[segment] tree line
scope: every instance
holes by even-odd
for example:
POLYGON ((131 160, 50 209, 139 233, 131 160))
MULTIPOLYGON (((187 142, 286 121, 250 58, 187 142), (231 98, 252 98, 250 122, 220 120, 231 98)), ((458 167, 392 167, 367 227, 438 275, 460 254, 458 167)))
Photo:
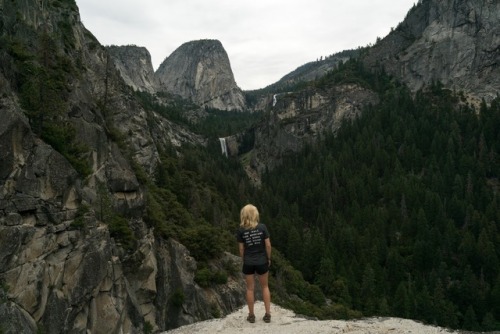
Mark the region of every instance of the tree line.
MULTIPOLYGON (((324 133, 318 142, 284 159, 283 165, 264 175, 261 189, 253 187, 247 179, 239 161, 222 157, 217 137, 251 125, 260 115, 211 113, 196 125, 183 118, 186 106, 177 103, 164 107, 149 96, 135 94, 147 111, 163 115, 211 138, 207 147, 168 148, 161 153, 161 163, 155 175, 147 175, 133 162, 138 179, 148 192, 144 218, 147 224, 154 227, 158 238, 176 238, 185 244, 200 262, 207 263, 226 250, 237 252, 234 237, 240 207, 249 202, 256 204, 262 212, 262 221, 268 225, 275 248, 271 282, 277 301, 301 313, 325 318, 382 315, 411 318, 443 326, 473 330, 492 330, 500 328, 500 201, 498 196, 500 164, 500 98, 476 107, 469 105, 462 93, 447 90, 438 82, 415 94, 381 71, 367 71, 360 60, 351 60, 312 83, 297 83, 295 89, 310 85, 325 87, 342 83, 355 83, 376 91, 382 100, 377 106, 365 106, 361 117, 344 123, 336 134, 324 133), (290 295, 296 295, 304 302, 299 302, 290 295)), ((65 102, 69 74, 63 70, 69 60, 51 51, 56 49, 50 36, 42 35, 38 46, 40 51, 36 56, 14 40, 3 41, 17 68, 14 81, 23 107, 35 133, 70 160, 83 177, 89 173, 85 149, 76 145, 65 102)), ((127 220, 104 210, 101 214, 113 217, 112 232, 126 240, 130 248, 134 248, 134 239, 127 220)), ((206 276, 206 270, 197 274, 203 284, 222 284, 224 275, 206 276)))
POLYGON ((260 204, 263 208, 276 246, 303 275, 306 280, 319 286, 325 295, 333 301, 362 312, 365 316, 378 315, 397 316, 422 320, 431 324, 473 330, 492 330, 500 328, 500 236, 499 232, 500 208, 498 175, 500 171, 500 98, 495 99, 489 106, 484 102, 478 109, 468 104, 463 94, 447 90, 438 82, 412 96, 408 89, 384 74, 365 71, 360 61, 354 61, 315 84, 326 85, 341 81, 352 80, 375 89, 383 99, 379 105, 366 107, 361 118, 345 122, 336 136, 327 132, 320 142, 305 149, 302 153, 286 158, 282 166, 264 176, 260 204))

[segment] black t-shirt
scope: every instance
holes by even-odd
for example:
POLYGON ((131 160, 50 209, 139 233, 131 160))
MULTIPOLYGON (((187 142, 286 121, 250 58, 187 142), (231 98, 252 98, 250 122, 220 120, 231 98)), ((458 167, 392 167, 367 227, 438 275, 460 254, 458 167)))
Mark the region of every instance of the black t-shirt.
POLYGON ((265 245, 265 239, 269 238, 269 233, 266 226, 260 223, 253 229, 245 229, 241 227, 238 229, 237 236, 237 241, 244 244, 244 253, 243 260, 245 264, 250 265, 261 265, 267 263, 268 260, 265 245))

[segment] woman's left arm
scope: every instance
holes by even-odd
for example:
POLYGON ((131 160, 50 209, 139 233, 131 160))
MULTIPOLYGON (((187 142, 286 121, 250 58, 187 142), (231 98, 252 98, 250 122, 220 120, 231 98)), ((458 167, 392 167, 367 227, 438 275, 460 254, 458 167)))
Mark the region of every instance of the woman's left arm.
POLYGON ((270 238, 266 238, 265 241, 265 243, 266 253, 269 265, 270 265, 271 261, 271 256, 272 248, 270 238))
POLYGON ((242 257, 243 259, 244 253, 244 243, 240 242, 239 242, 239 251, 240 257, 242 257))

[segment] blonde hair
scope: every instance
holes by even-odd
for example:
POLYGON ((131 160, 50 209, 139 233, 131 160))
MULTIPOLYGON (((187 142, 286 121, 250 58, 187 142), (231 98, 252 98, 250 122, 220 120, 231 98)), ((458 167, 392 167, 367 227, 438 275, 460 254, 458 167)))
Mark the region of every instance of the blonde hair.
POLYGON ((257 209, 254 205, 250 204, 247 204, 241 209, 240 214, 240 222, 241 220, 240 226, 244 228, 245 229, 251 229, 255 228, 258 224, 259 222, 259 213, 257 209))

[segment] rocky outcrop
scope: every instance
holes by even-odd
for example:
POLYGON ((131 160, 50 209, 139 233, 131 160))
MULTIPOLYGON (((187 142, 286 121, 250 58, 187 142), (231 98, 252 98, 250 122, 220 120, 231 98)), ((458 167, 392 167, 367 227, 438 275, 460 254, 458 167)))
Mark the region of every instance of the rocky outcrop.
POLYGON ((199 40, 183 44, 164 60, 155 73, 156 78, 159 84, 159 90, 163 90, 180 96, 202 106, 224 110, 245 110, 245 100, 242 92, 235 82, 228 56, 219 40, 199 40))
MULTIPOLYGON (((265 312, 263 302, 259 301, 255 303, 255 312, 258 320, 254 323, 250 323, 245 320, 248 313, 247 307, 243 307, 224 318, 210 321, 205 321, 171 330, 162 334, 170 334, 212 333, 225 334, 231 334, 235 333, 244 334, 262 333, 267 334, 316 334, 320 333, 337 334, 347 333, 356 334, 416 333, 423 334, 474 334, 474 332, 456 331, 407 319, 386 317, 375 317, 352 320, 325 320, 309 319, 277 305, 271 303, 272 322, 266 323, 260 319, 265 312)), ((490 332, 493 334, 498 332, 490 332)))
MULTIPOLYGON (((141 333, 146 328, 156 331, 227 313, 243 303, 243 279, 231 277, 225 286, 200 287, 193 279, 198 265, 183 245, 174 240, 156 238, 152 229, 143 220, 146 197, 144 186, 137 176, 137 171, 152 179, 160 160, 160 151, 175 148, 185 143, 204 145, 204 139, 156 113, 143 108, 114 65, 107 51, 81 24, 77 7, 73 1, 47 3, 34 0, 0 2, 1 35, 0 62, 0 106, 2 117, 0 124, 0 333, 141 333), (51 92, 56 82, 61 100, 50 101, 58 113, 52 116, 63 129, 71 129, 62 140, 65 148, 77 143, 82 150, 78 153, 58 151, 33 127, 35 109, 28 109, 31 103, 47 107, 43 102, 26 99, 30 92, 51 92), (111 212, 134 233, 134 247, 129 247, 111 229, 112 219, 111 212), (58 75, 37 86, 36 77, 29 78, 34 69, 43 69, 58 75), (74 159, 89 167, 82 173, 74 159), (180 294, 187 297, 172 300, 180 294)), ((240 260, 227 253, 223 260, 227 263, 240 260)), ((211 268, 220 268, 218 261, 210 264, 211 268)))
POLYGON ((390 74, 399 78, 415 91, 434 81, 439 81, 449 88, 471 94, 479 98, 485 98, 488 102, 498 94, 500 83, 500 2, 490 0, 422 0, 412 8, 403 22, 386 37, 370 49, 365 61, 368 66, 382 67, 390 74))
POLYGON ((342 121, 357 118, 361 113, 362 107, 371 104, 378 104, 379 98, 375 92, 355 84, 344 84, 325 89, 310 88, 299 92, 276 94, 272 96, 268 96, 267 103, 269 114, 266 118, 247 133, 226 137, 228 155, 237 155, 242 153, 242 147, 245 147, 244 152, 248 151, 248 146, 252 146, 252 150, 248 153, 249 163, 246 167, 247 174, 258 184, 261 173, 274 168, 281 163, 283 156, 299 151, 308 143, 312 143, 320 138, 324 132, 335 133, 341 125, 342 121), (248 138, 252 138, 252 143, 248 143, 248 138))
POLYGON ((270 86, 273 89, 284 87, 300 82, 307 82, 319 79, 337 67, 339 63, 345 62, 352 58, 356 58, 359 56, 361 48, 356 50, 346 50, 331 55, 313 62, 310 62, 299 67, 282 78, 276 83, 270 86))
POLYGON ((151 62, 151 57, 146 48, 131 45, 127 46, 111 46, 107 47, 114 65, 127 85, 138 91, 143 91, 153 94, 164 92, 177 95, 200 106, 222 110, 236 110, 240 111, 246 108, 245 99, 241 89, 236 85, 227 54, 219 41, 213 40, 204 40, 185 43, 163 62, 155 74, 151 62))
POLYGON ((157 89, 157 85, 151 60, 151 56, 149 52, 146 48, 132 45, 126 46, 109 46, 107 49, 124 81, 135 90, 140 91, 145 91, 151 94, 155 93, 157 89))
MULTIPOLYGON (((410 10, 403 22, 387 36, 375 45, 358 52, 341 53, 334 57, 304 65, 267 88, 263 92, 276 88, 278 92, 283 92, 297 81, 312 81, 325 70, 333 68, 342 60, 342 56, 360 58, 368 68, 383 70, 404 82, 415 92, 435 81, 439 81, 449 88, 464 92, 470 102, 475 104, 482 99, 489 101, 499 93, 500 81, 500 4, 496 1, 462 0, 422 0, 410 10)), ((250 161, 246 168, 250 177, 258 182, 258 176, 263 171, 280 164, 283 154, 300 150, 305 143, 316 139, 324 130, 335 131, 342 119, 357 117, 363 105, 378 102, 375 93, 354 85, 344 85, 332 88, 328 92, 307 88, 298 92, 269 95, 255 92, 253 108, 257 110, 271 110, 271 116, 254 130, 255 137, 253 150, 244 161, 250 161)), ((243 135, 226 138, 229 154, 236 154, 243 135)))
MULTIPOLYGON (((243 303, 243 280, 230 278, 227 285, 208 289, 199 287, 194 280, 197 264, 185 247, 173 240, 158 240, 140 218, 144 202, 142 190, 132 170, 117 148, 99 143, 103 148, 95 152, 96 169, 87 182, 83 182, 68 161, 32 133, 29 124, 14 100, 1 99, 5 119, 0 128, 1 157, 0 204, 0 327, 6 333, 35 333, 42 330, 48 333, 108 333, 112 332, 139 333, 145 324, 149 324, 154 331, 214 317, 214 311, 225 314, 243 303), (108 224, 100 218, 95 205, 104 199, 94 185, 100 182, 106 185, 118 211, 133 217, 131 221, 139 237, 133 252, 127 251, 110 235, 108 224), (186 296, 181 304, 172 305, 171 298, 180 291, 186 296), (108 162, 99 162, 99 156, 107 156, 108 162)), ((239 259, 228 254, 223 261, 238 263, 239 259)))
MULTIPOLYGON (((173 240, 163 241, 155 240, 151 231, 146 232, 134 253, 126 255, 110 236, 107 227, 102 223, 92 226, 96 219, 90 215, 83 218, 87 221, 85 229, 77 229, 70 224, 75 218, 74 213, 67 212, 64 222, 48 223, 44 225, 37 219, 47 207, 37 203, 31 207, 32 214, 10 212, 0 220, 0 239, 4 246, 1 253, 3 257, 1 277, 6 290, 3 294, 8 301, 0 304, 0 322, 5 333, 35 333, 41 329, 48 333, 112 333, 116 332, 131 333, 141 333, 144 324, 149 324, 152 330, 171 328, 214 317, 214 312, 225 314, 243 303, 243 280, 230 279, 227 285, 209 289, 200 288, 194 281, 197 264, 185 247, 173 240), (182 304, 173 304, 172 297, 181 292, 184 297, 182 304), (7 328, 2 324, 8 324, 12 329, 7 328)), ((227 254, 225 261, 237 261, 234 256, 227 254)))
POLYGON ((361 48, 356 50, 346 50, 312 62, 307 63, 297 68, 283 77, 277 82, 262 89, 248 92, 246 92, 250 97, 247 107, 255 111, 262 111, 267 109, 269 105, 273 103, 271 98, 268 93, 271 92, 281 92, 294 91, 298 85, 317 80, 328 74, 330 72, 338 67, 338 65, 352 59, 358 58, 361 52, 361 48))

